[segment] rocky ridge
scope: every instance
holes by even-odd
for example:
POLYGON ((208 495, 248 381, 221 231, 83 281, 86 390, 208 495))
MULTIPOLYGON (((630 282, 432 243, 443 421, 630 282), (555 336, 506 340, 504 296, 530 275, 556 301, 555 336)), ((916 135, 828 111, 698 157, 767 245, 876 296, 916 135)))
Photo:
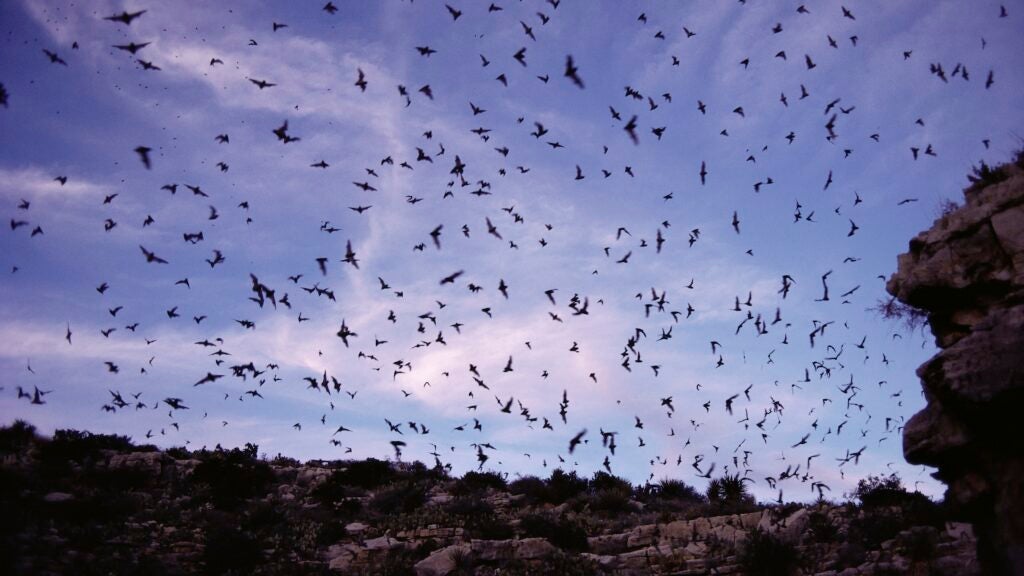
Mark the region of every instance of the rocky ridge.
POLYGON ((946 522, 940 506, 891 482, 874 483, 860 495, 861 502, 760 505, 747 495, 730 501, 712 501, 681 483, 636 487, 607 474, 589 480, 559 471, 546 480, 527 478, 508 483, 496 473, 470 473, 459 479, 419 464, 394 464, 380 461, 299 463, 285 458, 257 459, 256 448, 189 452, 130 446, 123 438, 69 432, 57 438, 11 441, 9 428, 0 432, 0 505, 9 512, 3 534, 6 574, 415 574, 421 576, 455 574, 843 574, 978 574, 970 525, 946 522))

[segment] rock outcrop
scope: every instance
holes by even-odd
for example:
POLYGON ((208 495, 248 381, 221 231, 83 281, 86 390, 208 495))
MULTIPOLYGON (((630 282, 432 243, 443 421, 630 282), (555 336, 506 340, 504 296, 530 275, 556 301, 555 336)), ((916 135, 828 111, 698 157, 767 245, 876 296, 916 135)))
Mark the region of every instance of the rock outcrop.
POLYGON ((901 302, 928 313, 928 322, 941 351, 918 369, 928 405, 908 422, 903 433, 905 456, 909 462, 937 466, 937 477, 948 485, 946 500, 961 518, 973 522, 979 541, 978 554, 985 574, 1024 574, 1024 438, 1020 425, 1024 403, 1024 160, 1019 154, 1017 162, 991 171, 985 168, 985 178, 964 191, 965 205, 947 212, 928 230, 911 240, 908 253, 900 255, 898 270, 889 281, 886 289, 901 302))

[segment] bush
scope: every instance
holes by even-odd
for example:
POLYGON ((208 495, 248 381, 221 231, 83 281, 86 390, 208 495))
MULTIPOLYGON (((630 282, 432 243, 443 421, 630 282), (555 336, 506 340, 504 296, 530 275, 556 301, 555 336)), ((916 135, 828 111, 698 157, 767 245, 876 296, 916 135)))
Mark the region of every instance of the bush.
POLYGON ((662 499, 701 502, 705 501, 705 497, 697 491, 697 489, 687 484, 681 480, 673 479, 663 479, 658 483, 657 496, 662 499))
POLYGON ((799 564, 799 555, 794 547, 759 529, 750 532, 742 547, 738 559, 744 573, 753 576, 788 576, 795 573, 799 564))
POLYGON ((579 524, 563 517, 553 518, 543 515, 531 514, 521 518, 519 527, 525 537, 541 537, 547 539, 551 544, 564 550, 578 552, 586 551, 588 547, 587 534, 583 527, 579 524))
POLYGON ((325 506, 332 507, 347 501, 347 498, 363 494, 362 488, 352 487, 346 484, 344 474, 340 474, 336 471, 315 487, 310 493, 311 498, 325 506))
POLYGON ((192 453, 186 448, 182 446, 168 448, 164 452, 165 454, 177 460, 186 460, 192 458, 192 453))
POLYGON ((547 499, 547 486, 544 480, 532 475, 528 475, 516 479, 508 485, 508 491, 512 494, 525 496, 528 500, 533 502, 544 501, 547 499))
POLYGON ((887 510, 879 509, 864 509, 862 514, 850 521, 847 540, 860 543, 868 550, 874 550, 879 548, 883 542, 893 539, 898 533, 906 527, 906 521, 898 514, 894 514, 887 510))
POLYGON ((594 494, 589 498, 590 510, 597 512, 603 512, 609 514, 624 514, 634 512, 638 509, 631 499, 631 490, 627 490, 620 487, 600 490, 594 494))
POLYGON ((22 420, 18 419, 9 426, 0 428, 0 453, 14 453, 22 451, 34 440, 36 430, 34 426, 22 420))
POLYGON ((40 450, 40 459, 49 462, 61 461, 68 462, 72 461, 83 463, 94 461, 100 454, 100 450, 113 450, 119 452, 130 452, 134 447, 130 439, 126 436, 99 434, 93 434, 87 431, 81 431, 62 429, 56 431, 50 441, 43 444, 40 450))
POLYGON ((894 473, 887 477, 872 475, 859 481, 857 487, 851 495, 857 498, 864 507, 890 506, 899 505, 906 501, 909 494, 903 486, 900 477, 894 473))
POLYGON ((250 574, 262 562, 262 552, 260 544, 237 528, 225 527, 217 527, 207 531, 206 544, 203 554, 207 574, 250 574))
POLYGON ((331 481, 344 485, 353 486, 369 489, 377 488, 395 479, 397 474, 388 462, 370 458, 365 460, 348 463, 345 468, 332 472, 331 481))
POLYGON ((430 467, 426 466, 423 462, 415 461, 406 466, 404 473, 400 474, 415 480, 432 482, 445 480, 449 479, 447 471, 443 466, 437 465, 430 467))
POLYGON ((510 524, 496 514, 492 506, 478 497, 471 496, 457 498, 448 503, 445 507, 445 512, 461 520, 464 528, 470 538, 475 538, 487 540, 502 540, 514 538, 515 533, 510 524))
POLYGON ((938 531, 931 527, 915 527, 900 534, 898 538, 898 543, 905 551, 908 558, 913 561, 922 562, 927 562, 931 560, 935 554, 938 542, 938 531))
POLYGON ((213 504, 218 508, 225 509, 232 508, 240 502, 249 498, 264 495, 274 477, 268 464, 255 458, 255 445, 248 444, 246 449, 233 448, 229 451, 219 448, 212 452, 203 452, 203 460, 196 467, 191 478, 193 483, 208 488, 213 504))
POLYGON ((586 491, 589 486, 589 482, 585 479, 578 477, 575 471, 567 473, 560 469, 555 469, 548 480, 545 493, 545 500, 550 503, 559 504, 563 503, 569 499, 586 491))
POLYGON ((422 506, 426 500, 426 491, 421 484, 409 481, 400 483, 381 489, 371 498, 369 506, 381 514, 389 514, 400 513, 407 514, 413 512, 422 506))
POLYGON ((624 479, 602 471, 596 471, 590 481, 590 489, 596 492, 607 490, 614 490, 632 493, 633 487, 630 482, 624 479))
POLYGON ((449 501, 444 507, 445 512, 454 516, 463 517, 470 517, 478 515, 494 514, 494 509, 492 505, 477 496, 463 496, 449 501))
POLYGON ((489 472, 481 472, 469 471, 460 479, 456 481, 451 491, 454 495, 464 495, 474 493, 482 492, 489 488, 497 490, 505 490, 507 486, 506 480, 500 473, 488 471, 489 472))
POLYGON ((302 465, 297 459, 285 456, 279 454, 272 459, 271 459, 269 463, 274 466, 285 467, 289 467, 296 468, 302 465))
POLYGON ((998 167, 994 169, 990 167, 982 160, 979 166, 972 166, 971 173, 967 177, 972 184, 979 184, 983 187, 1001 182, 1006 180, 1010 177, 1002 167, 998 167))
POLYGON ((827 513, 820 510, 814 510, 808 517, 807 532, 811 541, 818 543, 830 543, 835 541, 838 535, 838 529, 833 522, 827 513))

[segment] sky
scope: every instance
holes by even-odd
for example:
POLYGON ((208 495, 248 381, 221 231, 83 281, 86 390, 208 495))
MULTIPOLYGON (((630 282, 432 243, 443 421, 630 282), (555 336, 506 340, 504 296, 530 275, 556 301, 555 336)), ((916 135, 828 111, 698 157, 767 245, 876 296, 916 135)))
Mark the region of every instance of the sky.
POLYGON ((1024 38, 1020 3, 936 1, 676 2, 559 1, 431 1, 333 2, 333 14, 320 2, 18 1, 0 3, 0 79, 7 102, 0 109, 0 202, 11 225, 0 233, 0 422, 27 419, 46 434, 62 427, 121 434, 163 447, 258 444, 261 453, 306 459, 397 458, 391 441, 403 441, 401 460, 450 463, 455 474, 472 469, 547 476, 556 466, 588 476, 603 468, 637 483, 677 477, 702 489, 710 477, 739 472, 759 499, 812 500, 819 481, 838 499, 869 474, 899 473, 907 486, 938 497, 943 486, 902 459, 900 427, 924 404, 914 369, 936 352, 930 333, 885 320, 870 309, 888 298, 884 286, 913 235, 931 226, 947 201, 959 201, 972 164, 1004 162, 1021 145, 1024 38), (578 71, 579 86, 565 73, 569 56, 578 71), (616 432, 614 455, 600 432, 616 432), (128 24, 108 17, 143 11, 128 24))

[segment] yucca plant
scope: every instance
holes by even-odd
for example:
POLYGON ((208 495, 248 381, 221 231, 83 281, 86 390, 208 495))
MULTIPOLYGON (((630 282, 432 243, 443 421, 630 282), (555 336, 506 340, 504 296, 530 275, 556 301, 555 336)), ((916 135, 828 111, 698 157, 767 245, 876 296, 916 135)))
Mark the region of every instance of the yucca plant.
POLYGON ((747 490, 745 482, 749 479, 740 477, 738 474, 727 475, 713 479, 709 483, 706 494, 710 503, 724 506, 729 505, 737 505, 751 500, 752 498, 747 490))

